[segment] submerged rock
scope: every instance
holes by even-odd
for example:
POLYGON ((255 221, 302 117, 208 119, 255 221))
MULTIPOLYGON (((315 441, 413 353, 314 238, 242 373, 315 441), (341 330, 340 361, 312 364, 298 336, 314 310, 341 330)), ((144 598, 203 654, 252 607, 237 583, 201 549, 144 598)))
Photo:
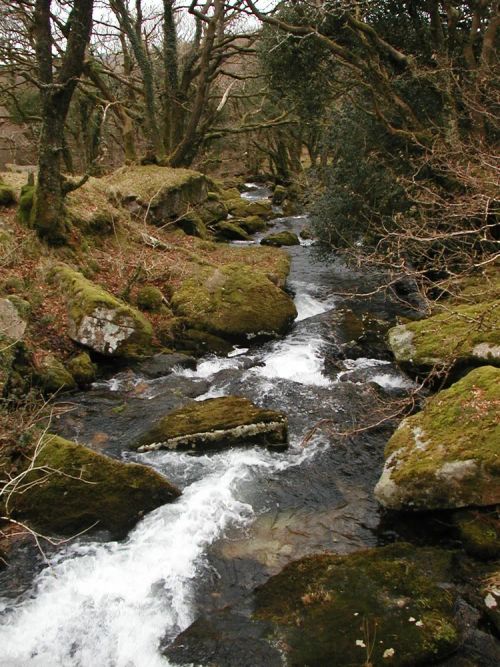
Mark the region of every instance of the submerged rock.
POLYGON ((268 336, 284 333, 296 316, 297 312, 293 300, 262 273, 250 267, 237 264, 230 264, 220 268, 206 267, 195 276, 185 281, 172 297, 171 304, 176 315, 186 318, 190 328, 205 331, 235 341, 246 341, 249 337, 268 336))
POLYGON ((16 519, 27 522, 38 531, 68 535, 92 527, 107 529, 119 536, 130 529, 142 515, 161 505, 172 501, 180 495, 180 491, 163 477, 148 467, 136 464, 127 464, 108 458, 85 447, 53 435, 47 435, 42 438, 35 461, 36 470, 29 472, 23 480, 23 486, 30 484, 30 489, 12 495, 10 502, 12 514, 16 519))
POLYGON ((500 369, 486 366, 474 370, 449 388, 428 399, 423 410, 419 413, 404 420, 388 442, 385 453, 387 457, 382 475, 375 489, 375 494, 380 503, 390 509, 403 509, 426 510, 492 505, 500 502, 500 426, 498 422, 498 409, 500 405, 500 369))
POLYGON ((274 233, 267 236, 261 240, 261 244, 264 245, 280 247, 281 246, 287 246, 300 245, 299 239, 295 233, 288 231, 282 231, 280 232, 274 233))
POLYGON ((160 449, 185 449, 199 451, 233 445, 250 444, 262 444, 277 447, 285 447, 287 443, 287 418, 283 413, 259 408, 246 398, 230 396, 200 401, 176 410, 165 417, 139 439, 135 447, 141 451, 160 449))
POLYGON ((67 299, 69 327, 69 335, 75 341, 101 354, 112 356, 139 356, 148 352, 151 344, 152 328, 150 324, 139 311, 123 302, 109 293, 100 286, 89 281, 81 274, 65 266, 61 266, 56 269, 56 275, 67 299))
POLYGON ((425 319, 394 327, 389 332, 389 344, 398 362, 404 367, 417 373, 426 373, 436 365, 441 366, 452 365, 473 367, 482 364, 500 364, 500 302, 496 300, 472 305, 449 306, 445 311, 425 319))

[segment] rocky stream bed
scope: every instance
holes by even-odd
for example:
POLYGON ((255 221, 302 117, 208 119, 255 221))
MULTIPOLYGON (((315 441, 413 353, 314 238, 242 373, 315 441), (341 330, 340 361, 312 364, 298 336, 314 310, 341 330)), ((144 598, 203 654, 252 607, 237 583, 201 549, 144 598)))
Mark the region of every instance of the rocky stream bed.
MULTIPOLYGON (((50 550, 47 564, 31 545, 21 548, 17 565, 0 575, 0 666, 17 667, 32 665, 150 667, 184 664, 233 666, 306 665, 429 664, 438 658, 451 667, 493 666, 500 661, 499 645, 484 625, 468 591, 468 582, 482 575, 481 566, 467 560, 452 533, 424 515, 393 519, 382 512, 373 492, 384 465, 384 447, 398 421, 390 420, 367 432, 361 428, 392 412, 415 383, 397 367, 385 344, 386 334, 398 315, 407 314, 399 301, 381 292, 362 299, 348 293, 372 291, 382 278, 348 266, 341 257, 326 253, 307 240, 288 249, 293 263, 287 286, 299 313, 289 334, 277 340, 234 348, 227 356, 212 355, 166 367, 165 360, 121 368, 118 373, 63 401, 69 410, 58 419, 56 433, 115 458, 146 464, 167 477, 183 491, 178 499, 147 514, 123 540, 114 540, 104 531, 50 550), (245 397, 257 405, 288 415, 289 448, 281 452, 254 445, 198 454, 166 450, 138 452, 131 447, 165 412, 206 399, 233 395, 245 397), (331 601, 328 581, 318 586, 310 564, 298 578, 311 588, 298 591, 275 578, 270 589, 257 588, 294 560, 328 551, 328 564, 360 599, 344 603, 353 611, 352 624, 334 616, 325 627, 321 616, 292 621, 294 595, 301 605, 331 601), (397 581, 403 567, 413 586, 395 607, 404 610, 407 636, 394 651, 390 633, 403 622, 396 611, 377 628, 369 625, 371 582, 374 576, 367 563, 379 565, 382 577, 397 581), (436 615, 426 625, 441 623, 438 631, 420 632, 419 622, 428 608, 436 615), (351 564, 338 558, 376 546, 382 548, 351 564), (451 623, 445 621, 458 613, 466 632, 451 623), (447 548, 446 556, 434 552, 435 545, 447 548), (311 434, 311 426, 323 422, 325 427, 311 434), (283 585, 283 600, 276 602, 276 595, 283 585), (315 647, 303 645, 306 634, 315 647), (389 546, 404 540, 412 545, 389 546)), ((276 230, 299 232, 308 224, 306 216, 277 219, 276 230)), ((255 199, 266 192, 256 189, 255 199)))

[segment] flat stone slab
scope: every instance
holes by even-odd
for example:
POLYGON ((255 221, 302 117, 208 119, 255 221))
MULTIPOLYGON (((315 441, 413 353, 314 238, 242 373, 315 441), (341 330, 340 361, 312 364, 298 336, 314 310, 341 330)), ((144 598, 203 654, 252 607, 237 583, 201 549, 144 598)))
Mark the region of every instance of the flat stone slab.
POLYGON ((258 444, 280 448, 286 447, 288 426, 286 416, 282 413, 257 407, 250 400, 240 397, 231 396, 200 401, 174 411, 162 419, 139 439, 134 448, 140 451, 146 451, 162 449, 202 451, 237 445, 253 445, 258 444))

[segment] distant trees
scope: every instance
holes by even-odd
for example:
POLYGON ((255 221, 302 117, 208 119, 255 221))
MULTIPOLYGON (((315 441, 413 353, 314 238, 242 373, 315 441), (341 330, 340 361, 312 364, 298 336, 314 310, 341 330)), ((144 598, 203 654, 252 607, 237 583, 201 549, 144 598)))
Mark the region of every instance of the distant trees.
POLYGON ((265 24, 264 39, 273 44, 268 79, 272 88, 293 104, 300 123, 318 131, 317 145, 322 145, 324 193, 316 207, 316 225, 323 238, 336 245, 375 244, 394 267, 413 266, 440 275, 492 261, 498 236, 498 67, 497 52, 500 22, 500 3, 494 0, 443 0, 307 1, 278 4, 274 10, 264 14, 257 3, 247 0, 247 7, 265 24), (319 93, 320 103, 306 106, 319 93), (280 56, 288 65, 280 67, 280 56))

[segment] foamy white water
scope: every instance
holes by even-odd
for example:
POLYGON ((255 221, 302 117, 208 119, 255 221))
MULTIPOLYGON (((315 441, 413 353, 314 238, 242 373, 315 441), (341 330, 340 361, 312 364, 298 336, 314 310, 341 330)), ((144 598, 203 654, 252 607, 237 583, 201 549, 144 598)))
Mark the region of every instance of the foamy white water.
MULTIPOLYGON (((203 572, 205 549, 231 525, 243 525, 253 517, 252 505, 239 499, 242 484, 263 469, 273 471, 300 464, 304 457, 313 455, 311 449, 287 461, 263 449, 234 450, 193 460, 193 466, 206 466, 209 473, 189 486, 175 503, 161 507, 147 516, 123 543, 74 545, 56 558, 37 580, 36 596, 5 616, 0 632, 0 666, 5 667, 55 667, 165 667, 166 661, 158 652, 158 645, 163 635, 173 636, 193 622, 193 602, 196 578, 203 572)), ((165 462, 173 455, 180 464, 179 453, 162 453, 165 462)), ((183 464, 189 466, 189 457, 181 455, 183 464)), ((156 456, 155 468, 163 461, 156 456)))
POLYGON ((321 386, 327 386, 331 385, 331 380, 324 375, 324 361, 320 350, 323 343, 322 338, 296 339, 291 338, 281 341, 274 346, 274 350, 264 358, 264 365, 248 371, 265 378, 276 378, 285 379, 306 385, 321 386))

